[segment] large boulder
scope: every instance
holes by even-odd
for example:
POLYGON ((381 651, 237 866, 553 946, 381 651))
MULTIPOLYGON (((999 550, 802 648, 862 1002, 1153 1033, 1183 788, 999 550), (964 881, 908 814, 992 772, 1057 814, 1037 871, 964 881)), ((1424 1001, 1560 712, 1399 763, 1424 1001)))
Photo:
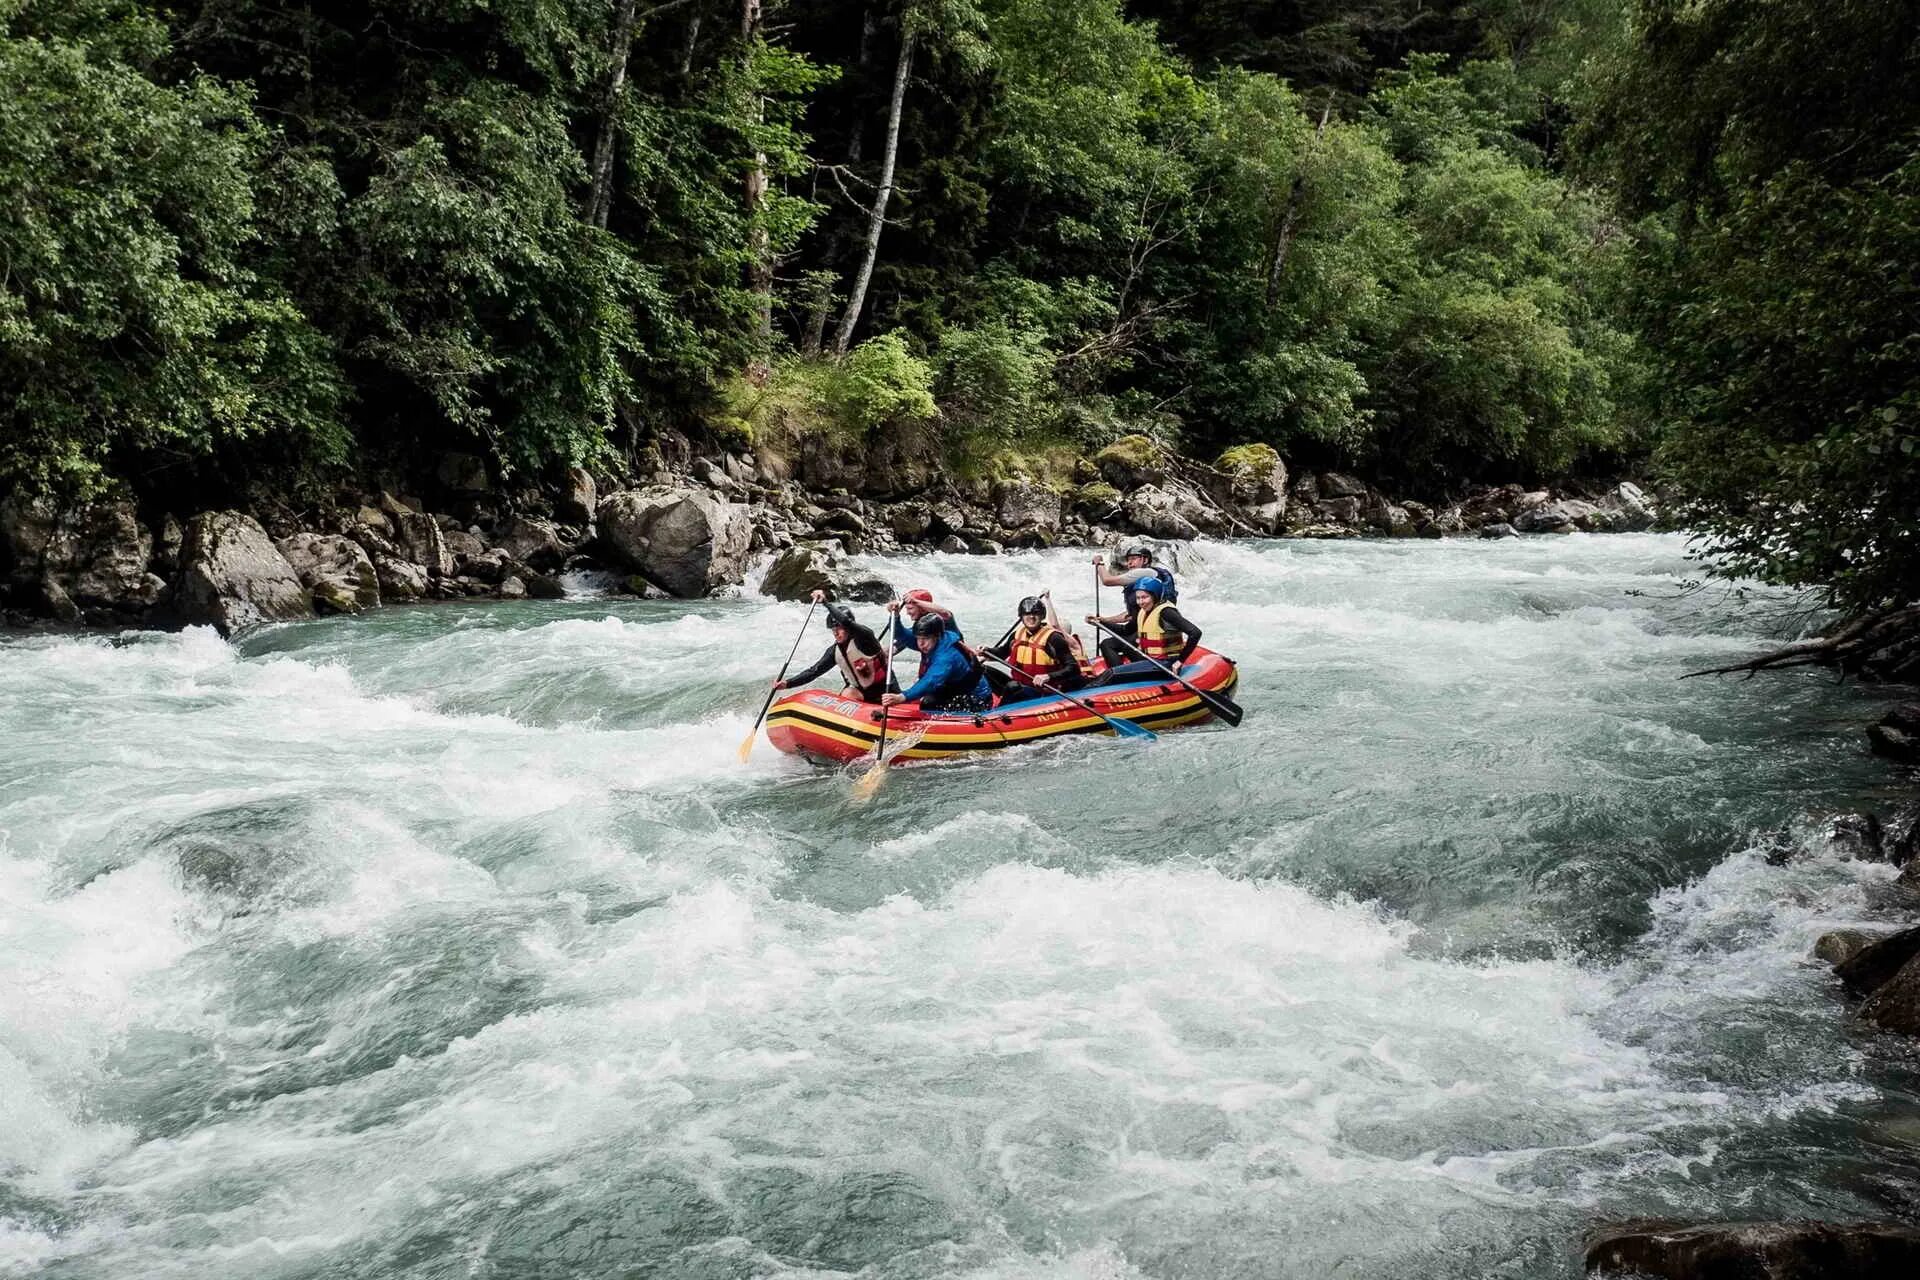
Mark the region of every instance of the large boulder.
POLYGON ((784 552, 772 562, 759 588, 762 594, 786 601, 807 601, 814 590, 824 591, 829 600, 883 603, 893 598, 892 586, 883 580, 852 571, 840 557, 820 547, 798 545, 784 552))
POLYGON ((1835 965, 1835 973, 1850 990, 1858 995, 1870 995, 1891 981, 1910 962, 1920 954, 1920 926, 1879 937, 1858 949, 1854 954, 1835 965))
POLYGON ((720 500, 704 490, 660 486, 612 494, 601 501, 596 513, 601 539, 613 559, 677 596, 685 598, 703 597, 720 586, 741 582, 753 531, 747 508, 720 500))
POLYGON ((311 596, 290 564, 254 518, 236 511, 216 511, 197 514, 186 526, 182 550, 182 569, 176 596, 176 607, 184 622, 212 624, 225 636, 259 623, 312 617, 311 596))
POLYGON ((1064 515, 1061 495, 1046 486, 1028 481, 1013 480, 1001 482, 993 491, 998 526, 1011 531, 1034 529, 1057 531, 1064 515))
POLYGON ((1837 1277, 1863 1280, 1920 1275, 1920 1231, 1894 1224, 1809 1222, 1740 1222, 1697 1224, 1645 1218, 1602 1229, 1588 1237, 1585 1261, 1587 1271, 1687 1280, 1821 1280, 1837 1277))
POLYGON ((447 547, 439 524, 431 515, 409 511, 392 516, 395 532, 393 540, 400 556, 424 568, 432 576, 450 576, 455 569, 453 556, 447 547))
POLYGON ((165 592, 165 582, 148 570, 153 554, 153 539, 130 499, 122 497, 62 508, 49 500, 12 497, 0 504, 0 562, 9 565, 8 578, 15 592, 52 608, 57 614, 76 620, 84 609, 134 615, 153 607, 165 592))
POLYGON ((560 567, 572 546, 552 522, 543 519, 515 515, 496 539, 496 545, 505 550, 512 559, 538 570, 549 571, 560 567))
POLYGON ((1199 528, 1191 516, 1189 506, 1178 494, 1150 484, 1137 488, 1126 500, 1123 511, 1128 522, 1142 532, 1161 538, 1185 540, 1198 536, 1199 528))
POLYGON ((1582 527, 1598 509, 1593 504, 1569 498, 1529 505, 1516 514, 1512 522, 1515 528, 1521 533, 1571 533, 1582 527))
POLYGON ((347 536, 300 532, 278 541, 276 547, 296 573, 302 585, 308 590, 316 613, 352 613, 381 604, 377 574, 367 551, 347 536))
POLYGON ((561 491, 555 501, 555 511, 563 521, 583 527, 592 521, 597 503, 597 486, 592 474, 582 467, 574 466, 568 468, 561 491))
POLYGON ((1215 470, 1224 480, 1224 491, 1213 495, 1247 522, 1263 532, 1272 532, 1280 528, 1286 513, 1287 470, 1279 454, 1269 445, 1256 443, 1229 448, 1216 460, 1215 470))

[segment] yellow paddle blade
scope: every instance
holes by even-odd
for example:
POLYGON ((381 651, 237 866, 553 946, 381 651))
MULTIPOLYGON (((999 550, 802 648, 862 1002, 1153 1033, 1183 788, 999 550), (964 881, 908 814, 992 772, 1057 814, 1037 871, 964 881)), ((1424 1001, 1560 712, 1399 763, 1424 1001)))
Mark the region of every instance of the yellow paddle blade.
POLYGON ((865 803, 875 794, 888 773, 888 760, 876 760, 860 778, 855 781, 850 794, 856 803, 865 803))
POLYGON ((747 762, 756 742, 758 734, 758 723, 749 732, 738 749, 738 761, 743 764, 747 762))

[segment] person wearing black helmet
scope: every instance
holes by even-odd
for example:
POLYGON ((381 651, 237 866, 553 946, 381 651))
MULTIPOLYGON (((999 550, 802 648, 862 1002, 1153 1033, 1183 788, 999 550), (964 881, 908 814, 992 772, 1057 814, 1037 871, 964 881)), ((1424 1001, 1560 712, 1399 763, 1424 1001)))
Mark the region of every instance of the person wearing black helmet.
MULTIPOLYGON (((1138 583, 1146 578, 1158 579, 1164 586, 1166 603, 1175 603, 1179 596, 1174 576, 1169 569, 1155 564, 1153 550, 1149 543, 1137 540, 1123 545, 1120 552, 1123 567, 1107 570, 1103 556, 1094 556, 1093 562, 1100 586, 1120 586, 1122 597, 1120 613, 1099 619, 1113 629, 1126 632, 1134 616, 1134 592, 1138 583)), ((1100 641, 1099 651, 1109 667, 1121 665, 1131 658, 1122 647, 1110 637, 1100 641)))
MULTIPOLYGON (((849 693, 865 702, 878 703, 886 691, 890 677, 886 654, 878 639, 870 629, 858 623, 843 604, 827 604, 827 620, 834 640, 818 661, 806 669, 775 683, 775 689, 798 688, 823 675, 829 669, 837 666, 849 693)), ((813 600, 816 605, 825 602, 824 591, 814 590, 813 600)))
POLYGON ((1049 622, 1047 603, 1040 597, 1029 596, 1020 602, 1016 627, 1005 643, 987 648, 983 652, 1004 662, 1033 683, 1017 680, 1001 694, 1000 705, 1049 696, 1056 690, 1071 691, 1084 687, 1085 679, 1066 635, 1049 622))
POLYGON ((922 711, 982 711, 992 708, 992 695, 979 663, 969 656, 943 618, 936 613, 924 613, 912 628, 915 644, 921 655, 920 676, 905 692, 885 694, 881 699, 883 705, 890 706, 909 701, 918 702, 922 711))
MULTIPOLYGON (((1123 633, 1141 653, 1175 672, 1200 641, 1202 632, 1181 614, 1167 598, 1167 587, 1157 577, 1145 577, 1137 583, 1132 595, 1136 610, 1123 633)), ((1160 668, 1147 661, 1114 663, 1110 661, 1108 669, 1095 684, 1111 684, 1154 678, 1160 674, 1160 668)), ((1115 644, 1115 650, 1126 655, 1124 647, 1115 644)))

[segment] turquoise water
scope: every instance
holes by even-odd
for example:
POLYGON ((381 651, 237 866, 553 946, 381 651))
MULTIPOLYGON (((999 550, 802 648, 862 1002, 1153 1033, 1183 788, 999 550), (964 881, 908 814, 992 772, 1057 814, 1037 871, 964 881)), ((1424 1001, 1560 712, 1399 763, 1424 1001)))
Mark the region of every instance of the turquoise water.
MULTIPOLYGON (((805 610, 758 599, 662 604, 594 599, 405 609, 267 630, 230 647, 208 633, 18 640, 0 646, 0 1273, 53 1277, 872 1276, 1116 1277, 1576 1275, 1581 1230, 1617 1215, 1914 1217, 1920 1169, 1914 1074, 1894 1049, 1853 1031, 1809 945, 1822 929, 1870 917, 1890 872, 1822 852, 1770 867, 1755 837, 1810 811, 1886 801, 1887 774, 1859 748, 1872 697, 1804 671, 1748 681, 1674 679, 1792 632, 1794 603, 1769 593, 1677 590, 1690 568, 1678 538, 1640 535, 1493 542, 1204 544, 1184 568, 1182 607, 1242 669, 1243 727, 1208 726, 1137 746, 1090 738, 900 771, 863 807, 842 775, 739 742, 805 610)), ((1092 604, 1083 554, 872 560, 898 586, 930 585, 978 639, 999 634, 1017 597, 1049 585, 1074 617, 1092 604)))

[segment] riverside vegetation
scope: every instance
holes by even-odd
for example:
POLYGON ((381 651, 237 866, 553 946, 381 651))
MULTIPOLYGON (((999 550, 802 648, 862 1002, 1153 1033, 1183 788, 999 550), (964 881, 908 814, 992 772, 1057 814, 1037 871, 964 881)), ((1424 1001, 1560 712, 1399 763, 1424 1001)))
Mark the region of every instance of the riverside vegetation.
MULTIPOLYGON (((1709 571, 1811 589, 1844 620, 1827 634, 1727 670, 1820 662, 1886 681, 1920 680, 1920 279, 1920 10, 1902 0, 1471 0, 1305 0, 1292 4, 1094 0, 361 0, 332 4, 0 0, 0 601, 11 620, 251 623, 406 599, 560 594, 567 568, 608 567, 631 591, 697 597, 738 582, 752 553, 778 551, 768 590, 885 594, 839 557, 918 544, 976 553, 1146 535, 1438 536, 1635 528, 1659 517, 1700 533, 1709 571)), ((1920 1029, 1920 934, 1821 940, 1869 1020, 1920 1029)), ((1719 1248, 1797 1257, 1885 1242, 1804 1232, 1700 1239, 1656 1232, 1596 1243, 1598 1260, 1683 1270, 1719 1248)), ((1914 867, 1913 821, 1841 823, 1837 844, 1914 867)), ((1874 730, 1876 750, 1920 760, 1920 709, 1900 709, 1874 730)))

